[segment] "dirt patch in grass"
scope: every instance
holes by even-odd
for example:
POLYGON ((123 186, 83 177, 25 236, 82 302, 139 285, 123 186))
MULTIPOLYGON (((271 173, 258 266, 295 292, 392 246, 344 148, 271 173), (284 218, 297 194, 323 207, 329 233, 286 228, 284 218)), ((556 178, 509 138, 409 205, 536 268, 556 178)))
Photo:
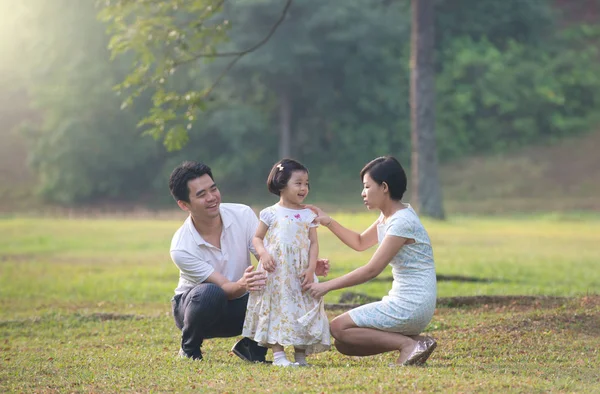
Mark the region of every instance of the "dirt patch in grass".
MULTIPOLYGON (((437 299, 437 308, 481 308, 487 310, 491 309, 499 311, 513 310, 511 311, 522 310, 547 309, 556 308, 561 306, 570 307, 579 307, 592 309, 600 307, 600 295, 590 295, 578 298, 543 296, 486 296, 445 297, 437 299)), ((326 309, 331 310, 348 310, 370 302, 379 300, 372 297, 364 298, 362 294, 345 295, 339 301, 349 300, 364 299, 364 302, 343 302, 330 304, 326 304, 326 309)))
MULTIPOLYGON (((499 279, 485 278, 475 277, 471 276, 455 275, 451 275, 438 274, 436 277, 438 282, 446 281, 465 282, 479 283, 483 283, 500 282, 498 281, 506 282, 506 280, 499 279)), ((393 281, 393 277, 389 276, 379 276, 370 280, 373 282, 387 282, 391 283, 393 281)))
POLYGON ((521 320, 515 321, 514 325, 507 327, 503 325, 505 330, 509 332, 513 331, 517 331, 522 333, 527 332, 542 332, 540 331, 550 332, 571 331, 594 336, 600 336, 600 314, 588 312, 581 313, 575 312, 564 312, 551 315, 544 315, 527 317, 521 320))
POLYGON ((483 295, 481 296, 447 297, 443 298, 438 298, 437 303, 438 307, 456 308, 457 307, 489 307, 506 306, 532 308, 554 308, 564 304, 571 299, 564 297, 540 296, 495 296, 483 295))
POLYGON ((4 255, 0 255, 0 262, 8 261, 17 262, 22 262, 31 261, 39 257, 34 254, 2 254, 4 255))

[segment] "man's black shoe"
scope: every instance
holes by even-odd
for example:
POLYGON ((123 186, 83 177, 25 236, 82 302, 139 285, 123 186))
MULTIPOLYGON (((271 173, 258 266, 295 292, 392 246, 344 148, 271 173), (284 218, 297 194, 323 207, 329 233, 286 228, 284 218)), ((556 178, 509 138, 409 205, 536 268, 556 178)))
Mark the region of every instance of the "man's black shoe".
POLYGON ((234 354, 243 360, 248 362, 271 363, 271 362, 265 360, 265 356, 267 352, 267 348, 259 346, 256 342, 248 338, 243 338, 235 344, 231 350, 234 354))
POLYGON ((202 353, 200 352, 197 353, 199 354, 193 355, 191 356, 187 354, 180 348, 178 355, 181 358, 190 358, 197 361, 201 361, 203 358, 202 353))

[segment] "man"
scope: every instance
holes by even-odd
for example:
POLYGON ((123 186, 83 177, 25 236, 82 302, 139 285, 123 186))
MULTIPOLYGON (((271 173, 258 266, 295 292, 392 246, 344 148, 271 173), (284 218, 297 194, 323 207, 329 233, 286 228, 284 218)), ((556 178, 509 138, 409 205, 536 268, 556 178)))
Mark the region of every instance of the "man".
MULTIPOLYGON (((171 304, 176 325, 182 332, 180 356, 198 360, 202 359, 201 347, 204 339, 219 337, 230 337, 240 335, 242 331, 248 299, 248 291, 262 290, 266 280, 264 272, 255 272, 250 259, 250 252, 257 256, 252 244, 252 239, 258 226, 258 220, 251 208, 245 205, 221 203, 221 196, 209 167, 201 163, 188 161, 175 168, 170 176, 169 185, 171 193, 180 208, 189 213, 189 217, 173 236, 170 251, 172 259, 180 271, 180 279, 171 304)), ((244 360, 252 362, 265 362, 266 348, 258 346, 256 342, 244 337, 232 347, 233 353, 244 360)), ((327 260, 318 260, 317 274, 326 275, 329 268, 327 260)))

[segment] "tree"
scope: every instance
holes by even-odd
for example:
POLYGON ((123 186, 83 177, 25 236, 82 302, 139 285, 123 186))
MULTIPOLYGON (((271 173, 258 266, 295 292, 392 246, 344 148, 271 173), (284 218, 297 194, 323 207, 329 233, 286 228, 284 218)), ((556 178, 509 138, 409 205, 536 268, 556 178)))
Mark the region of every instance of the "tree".
POLYGON ((438 173, 437 147, 435 133, 435 74, 433 57, 434 51, 434 0, 412 0, 412 28, 411 51, 411 103, 412 179, 412 200, 422 214, 443 220, 445 215, 442 204, 442 196, 438 173))
MULTIPOLYGON (((386 127, 409 113, 402 107, 407 101, 408 91, 404 94, 403 87, 408 85, 402 59, 406 52, 409 29, 409 20, 402 20, 402 4, 383 6, 379 0, 349 0, 342 3, 325 3, 315 0, 294 3, 277 33, 260 50, 248 55, 229 71, 221 86, 225 83, 231 87, 232 96, 227 100, 240 99, 258 101, 263 100, 272 120, 271 128, 280 132, 270 136, 279 140, 279 157, 290 155, 302 157, 326 166, 323 157, 340 160, 346 155, 351 156, 350 165, 376 154, 371 148, 376 140, 380 144, 379 153, 399 153, 407 143, 408 132, 397 133, 386 127), (260 97, 252 92, 263 92, 260 97)), ((246 1, 231 1, 224 7, 225 17, 232 21, 226 51, 237 51, 264 36, 264 30, 274 18, 280 0, 246 1)), ((225 65, 223 60, 212 63, 221 67, 225 65)))

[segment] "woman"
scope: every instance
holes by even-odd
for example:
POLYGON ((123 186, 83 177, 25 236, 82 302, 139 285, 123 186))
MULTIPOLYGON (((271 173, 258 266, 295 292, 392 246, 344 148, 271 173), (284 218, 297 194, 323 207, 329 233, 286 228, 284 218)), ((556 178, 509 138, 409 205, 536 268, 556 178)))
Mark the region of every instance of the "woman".
POLYGON ((364 186, 362 196, 367 209, 379 209, 381 214, 375 222, 361 234, 345 228, 316 206, 309 206, 317 215, 316 221, 328 228, 346 245, 358 251, 364 251, 379 242, 379 246, 367 264, 345 275, 326 282, 309 284, 304 287, 315 297, 322 297, 329 291, 349 287, 369 281, 381 273, 388 264, 392 265, 393 281, 391 292, 380 301, 358 307, 335 318, 331 323, 331 330, 337 350, 346 355, 365 356, 399 350, 398 365, 421 365, 425 362, 437 345, 433 338, 419 335, 430 322, 434 313, 436 301, 436 279, 432 249, 428 235, 412 206, 401 202, 407 183, 406 175, 400 163, 392 156, 376 158, 365 166, 360 174, 364 186))

